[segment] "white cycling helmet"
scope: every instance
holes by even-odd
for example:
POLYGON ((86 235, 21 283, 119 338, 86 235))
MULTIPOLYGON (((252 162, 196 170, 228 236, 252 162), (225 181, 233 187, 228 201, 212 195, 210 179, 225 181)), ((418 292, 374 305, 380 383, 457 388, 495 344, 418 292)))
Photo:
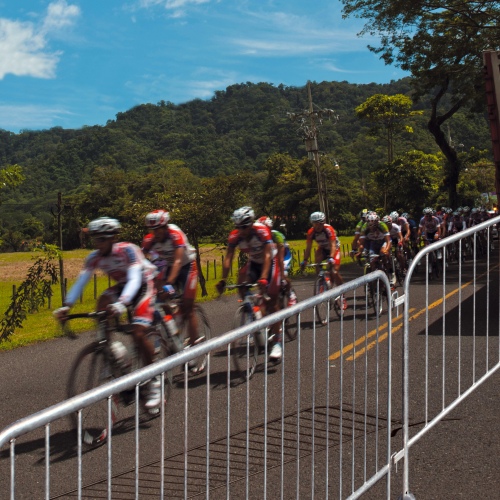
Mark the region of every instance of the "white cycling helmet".
POLYGON ((431 207, 427 207, 423 209, 423 215, 433 215, 434 211, 431 207))
POLYGON ((263 216, 258 219, 258 222, 265 225, 269 228, 272 229, 273 225, 273 221, 267 216, 263 216))
POLYGON ((393 221, 397 220, 399 217, 399 213, 396 211, 394 211, 390 213, 390 216, 392 220, 393 221))
POLYGON ((251 207, 246 206, 235 210, 231 218, 233 222, 236 227, 247 227, 254 223, 255 217, 255 213, 251 207))
POLYGON ((387 215, 382 218, 382 222, 387 223, 385 224, 389 223, 392 223, 392 216, 387 215))
POLYGON ((379 217, 377 213, 375 212, 370 212, 367 216, 366 221, 370 224, 378 223, 379 221, 379 217))
POLYGON ((148 214, 145 219, 145 226, 151 229, 156 229, 162 226, 166 226, 169 222, 170 218, 169 212, 162 210, 155 210, 148 214))
POLYGON ((326 221, 326 217, 324 213, 322 212, 315 212, 310 215, 310 221, 311 223, 318 222, 325 223, 326 221))
POLYGON ((88 230, 91 237, 97 236, 100 237, 111 237, 117 234, 121 230, 121 225, 119 221, 115 219, 106 217, 101 217, 97 219, 92 221, 88 225, 88 230))

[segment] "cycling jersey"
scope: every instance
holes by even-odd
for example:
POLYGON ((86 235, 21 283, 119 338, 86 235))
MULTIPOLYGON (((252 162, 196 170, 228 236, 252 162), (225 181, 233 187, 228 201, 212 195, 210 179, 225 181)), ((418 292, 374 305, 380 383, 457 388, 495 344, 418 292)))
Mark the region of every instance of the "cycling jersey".
POLYGON ((425 216, 423 216, 420 221, 419 225, 423 232, 428 234, 437 232, 439 227, 440 227, 440 223, 439 219, 435 216, 430 217, 432 218, 428 218, 425 216))
POLYGON ((331 225, 325 223, 320 231, 315 231, 314 227, 312 227, 307 231, 306 241, 309 242, 314 240, 320 248, 326 250, 330 250, 330 244, 333 252, 335 249, 336 233, 334 229, 331 225))
POLYGON ((362 226, 364 225, 365 221, 364 219, 361 219, 357 224, 355 228, 354 235, 359 235, 361 231, 362 226))
POLYGON ((401 227, 398 225, 394 223, 392 223, 389 230, 389 233, 392 240, 397 240, 399 239, 398 236, 401 231, 401 227))
POLYGON ((277 253, 276 245, 274 244, 271 230, 266 226, 257 222, 252 225, 251 232, 249 238, 244 238, 238 229, 234 229, 229 235, 228 240, 228 246, 231 248, 239 248, 241 252, 246 253, 250 262, 254 262, 260 264, 264 264, 264 249, 266 245, 272 245, 271 257, 274 258, 277 253))
POLYGON ((448 231, 453 234, 462 230, 466 229, 466 225, 465 222, 461 216, 456 217, 455 215, 449 222, 448 227, 448 231))
POLYGON ((125 242, 113 244, 110 254, 105 256, 101 255, 98 250, 93 251, 85 260, 84 267, 76 282, 68 293, 64 303, 71 306, 78 300, 85 286, 90 280, 96 270, 101 270, 123 287, 120 291, 119 301, 126 305, 131 304, 134 299, 143 285, 151 283, 154 275, 155 268, 145 257, 139 247, 131 243, 125 242))
POLYGON ((181 267, 193 262, 196 258, 196 250, 191 246, 185 233, 177 226, 173 224, 167 224, 168 231, 166 239, 161 242, 155 242, 153 233, 146 235, 143 240, 143 248, 145 252, 150 254, 151 259, 159 268, 172 266, 174 262, 175 258, 174 254, 176 249, 180 247, 183 248, 183 254, 181 260, 181 267))
POLYGON ((276 245, 284 245, 284 253, 283 258, 285 270, 286 272, 290 266, 292 256, 289 244, 287 243, 284 235, 280 232, 276 230, 271 230, 273 241, 276 245))
POLYGON ((369 223, 365 223, 362 228, 361 231, 360 239, 366 239, 372 241, 380 240, 384 240, 386 236, 390 235, 388 227, 385 223, 380 221, 377 225, 373 226, 369 225, 369 223))

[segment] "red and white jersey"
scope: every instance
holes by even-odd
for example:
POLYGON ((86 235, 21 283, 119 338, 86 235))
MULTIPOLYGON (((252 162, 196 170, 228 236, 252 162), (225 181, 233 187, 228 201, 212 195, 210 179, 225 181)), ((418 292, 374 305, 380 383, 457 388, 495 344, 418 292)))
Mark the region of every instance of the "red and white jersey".
POLYGON ((145 257, 142 251, 137 245, 126 242, 114 243, 110 255, 104 256, 100 255, 98 250, 93 251, 87 258, 84 265, 84 271, 94 272, 98 269, 102 271, 112 279, 121 285, 127 282, 128 271, 131 266, 137 265, 141 267, 142 280, 142 284, 146 283, 149 278, 150 280, 155 269, 145 257))
POLYGON ((310 241, 315 240, 318 246, 324 249, 328 250, 331 248, 333 252, 336 248, 336 233, 334 229, 331 225, 324 223, 322 230, 318 232, 312 226, 308 231, 306 237, 306 241, 310 241))
POLYGON ((271 230, 266 226, 257 222, 253 224, 249 238, 244 238, 238 229, 234 229, 229 235, 228 240, 228 246, 232 248, 238 247, 240 251, 248 254, 249 261, 260 264, 264 264, 264 249, 267 245, 271 245, 272 249, 271 253, 271 257, 274 257, 277 253, 277 248, 273 241, 271 230))
POLYGON ((145 252, 150 254, 152 261, 158 260, 163 261, 168 268, 174 264, 174 253, 176 249, 183 248, 183 252, 181 261, 181 265, 183 266, 192 262, 196 259, 196 250, 191 246, 185 233, 177 226, 173 224, 167 224, 168 231, 166 239, 162 242, 155 242, 153 233, 146 235, 143 240, 143 248, 145 252))
POLYGON ((89 254, 85 261, 84 266, 76 282, 67 295, 65 302, 69 304, 74 304, 96 270, 101 270, 120 285, 125 285, 119 300, 125 304, 130 303, 142 285, 153 279, 156 268, 145 257, 142 251, 137 245, 127 242, 114 243, 109 255, 103 256, 96 250, 89 254))

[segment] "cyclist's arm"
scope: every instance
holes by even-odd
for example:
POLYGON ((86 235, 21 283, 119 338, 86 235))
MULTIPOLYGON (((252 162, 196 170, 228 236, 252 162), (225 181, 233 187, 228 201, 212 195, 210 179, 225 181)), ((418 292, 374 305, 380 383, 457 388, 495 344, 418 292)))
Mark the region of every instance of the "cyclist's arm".
POLYGON ((143 270, 142 265, 138 262, 130 266, 127 271, 127 281, 118 300, 120 302, 126 305, 132 302, 133 298, 135 297, 141 286, 142 282, 142 272, 143 270))
POLYGON ((177 279, 179 273, 182 266, 182 258, 186 247, 177 247, 174 252, 173 264, 170 267, 168 275, 166 278, 166 284, 174 284, 177 279))
POLYGON ((264 259, 261 272, 261 275, 259 279, 267 280, 271 266, 272 254, 272 248, 271 244, 265 244, 263 249, 264 255, 264 259))
POLYGON ((227 249, 226 254, 223 261, 222 278, 222 280, 225 280, 228 276, 231 265, 234 255, 235 247, 229 246, 227 249))
POLYGON ((385 254, 387 254, 390 252, 392 244, 392 242, 389 234, 386 234, 384 237, 385 243, 382 248, 382 252, 385 254), (383 249, 385 245, 385 251, 384 253, 383 249))
POLYGON ((84 269, 80 274, 77 280, 68 293, 64 301, 64 305, 71 307, 78 299, 81 295, 85 287, 90 280, 92 276, 92 271, 89 269, 84 269))
POLYGON ((303 260, 304 262, 308 262, 310 255, 312 247, 312 239, 310 240, 306 240, 306 248, 304 252, 304 256, 303 260))
POLYGON ((284 245, 280 243, 276 243, 277 245, 277 256, 280 273, 281 280, 285 279, 284 259, 285 251, 285 247, 284 245))

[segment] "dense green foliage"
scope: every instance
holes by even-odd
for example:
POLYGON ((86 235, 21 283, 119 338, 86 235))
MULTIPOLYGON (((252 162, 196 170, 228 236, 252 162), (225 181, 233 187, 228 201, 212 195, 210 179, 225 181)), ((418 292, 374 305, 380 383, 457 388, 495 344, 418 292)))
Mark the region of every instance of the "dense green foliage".
POLYGON ((428 129, 445 158, 443 186, 448 192, 449 204, 455 204, 458 200, 458 186, 461 172, 465 167, 460 156, 447 136, 445 125, 450 126, 450 120, 461 110, 467 109, 473 112, 484 109, 483 51, 500 49, 500 32, 498 28, 500 16, 500 2, 490 0, 442 0, 438 2, 431 0, 414 0, 410 2, 398 0, 342 0, 344 17, 353 16, 367 21, 360 35, 367 35, 378 41, 377 46, 369 46, 370 50, 379 55, 388 64, 395 64, 412 75, 413 101, 427 100, 431 106, 427 121, 428 129))
MULTIPOLYGON (((307 215, 318 207, 316 174, 312 162, 308 159, 297 125, 287 119, 286 113, 308 109, 307 88, 248 83, 233 85, 215 93, 211 100, 194 100, 178 106, 168 102, 141 105, 119 114, 105 125, 66 130, 58 127, 42 131, 26 131, 16 134, 0 130, 0 166, 19 165, 26 180, 20 187, 5 187, 1 194, 0 234, 4 249, 23 249, 24 240, 58 242, 55 209, 58 191, 63 193, 64 249, 79 247, 82 227, 91 219, 101 215, 118 217, 124 224, 126 237, 139 243, 143 233, 142 220, 149 209, 163 207, 172 211, 173 220, 186 230, 195 242, 208 236, 223 240, 227 232, 230 213, 241 204, 251 204, 259 214, 267 213, 286 225, 289 236, 302 236, 307 226, 307 215)), ((386 208, 419 210, 423 203, 447 204, 440 185, 444 160, 426 126, 431 108, 425 99, 403 121, 403 127, 394 129, 391 138, 398 182, 392 182, 389 189, 412 194, 407 184, 402 188, 405 166, 400 160, 415 161, 430 183, 419 186, 416 200, 388 197, 380 171, 387 167, 387 138, 373 129, 372 124, 356 117, 355 109, 375 94, 412 96, 409 78, 386 84, 357 85, 346 82, 311 83, 314 106, 334 109, 339 122, 325 120, 320 127, 318 138, 332 221, 340 229, 351 228, 361 207, 383 207, 385 199, 398 204, 386 208)), ((490 166, 491 141, 486 119, 483 113, 469 114, 459 111, 449 120, 450 130, 464 157, 471 158, 470 150, 486 152, 474 160, 490 166)), ((464 203, 473 204, 479 188, 469 181, 464 186, 464 203)))

